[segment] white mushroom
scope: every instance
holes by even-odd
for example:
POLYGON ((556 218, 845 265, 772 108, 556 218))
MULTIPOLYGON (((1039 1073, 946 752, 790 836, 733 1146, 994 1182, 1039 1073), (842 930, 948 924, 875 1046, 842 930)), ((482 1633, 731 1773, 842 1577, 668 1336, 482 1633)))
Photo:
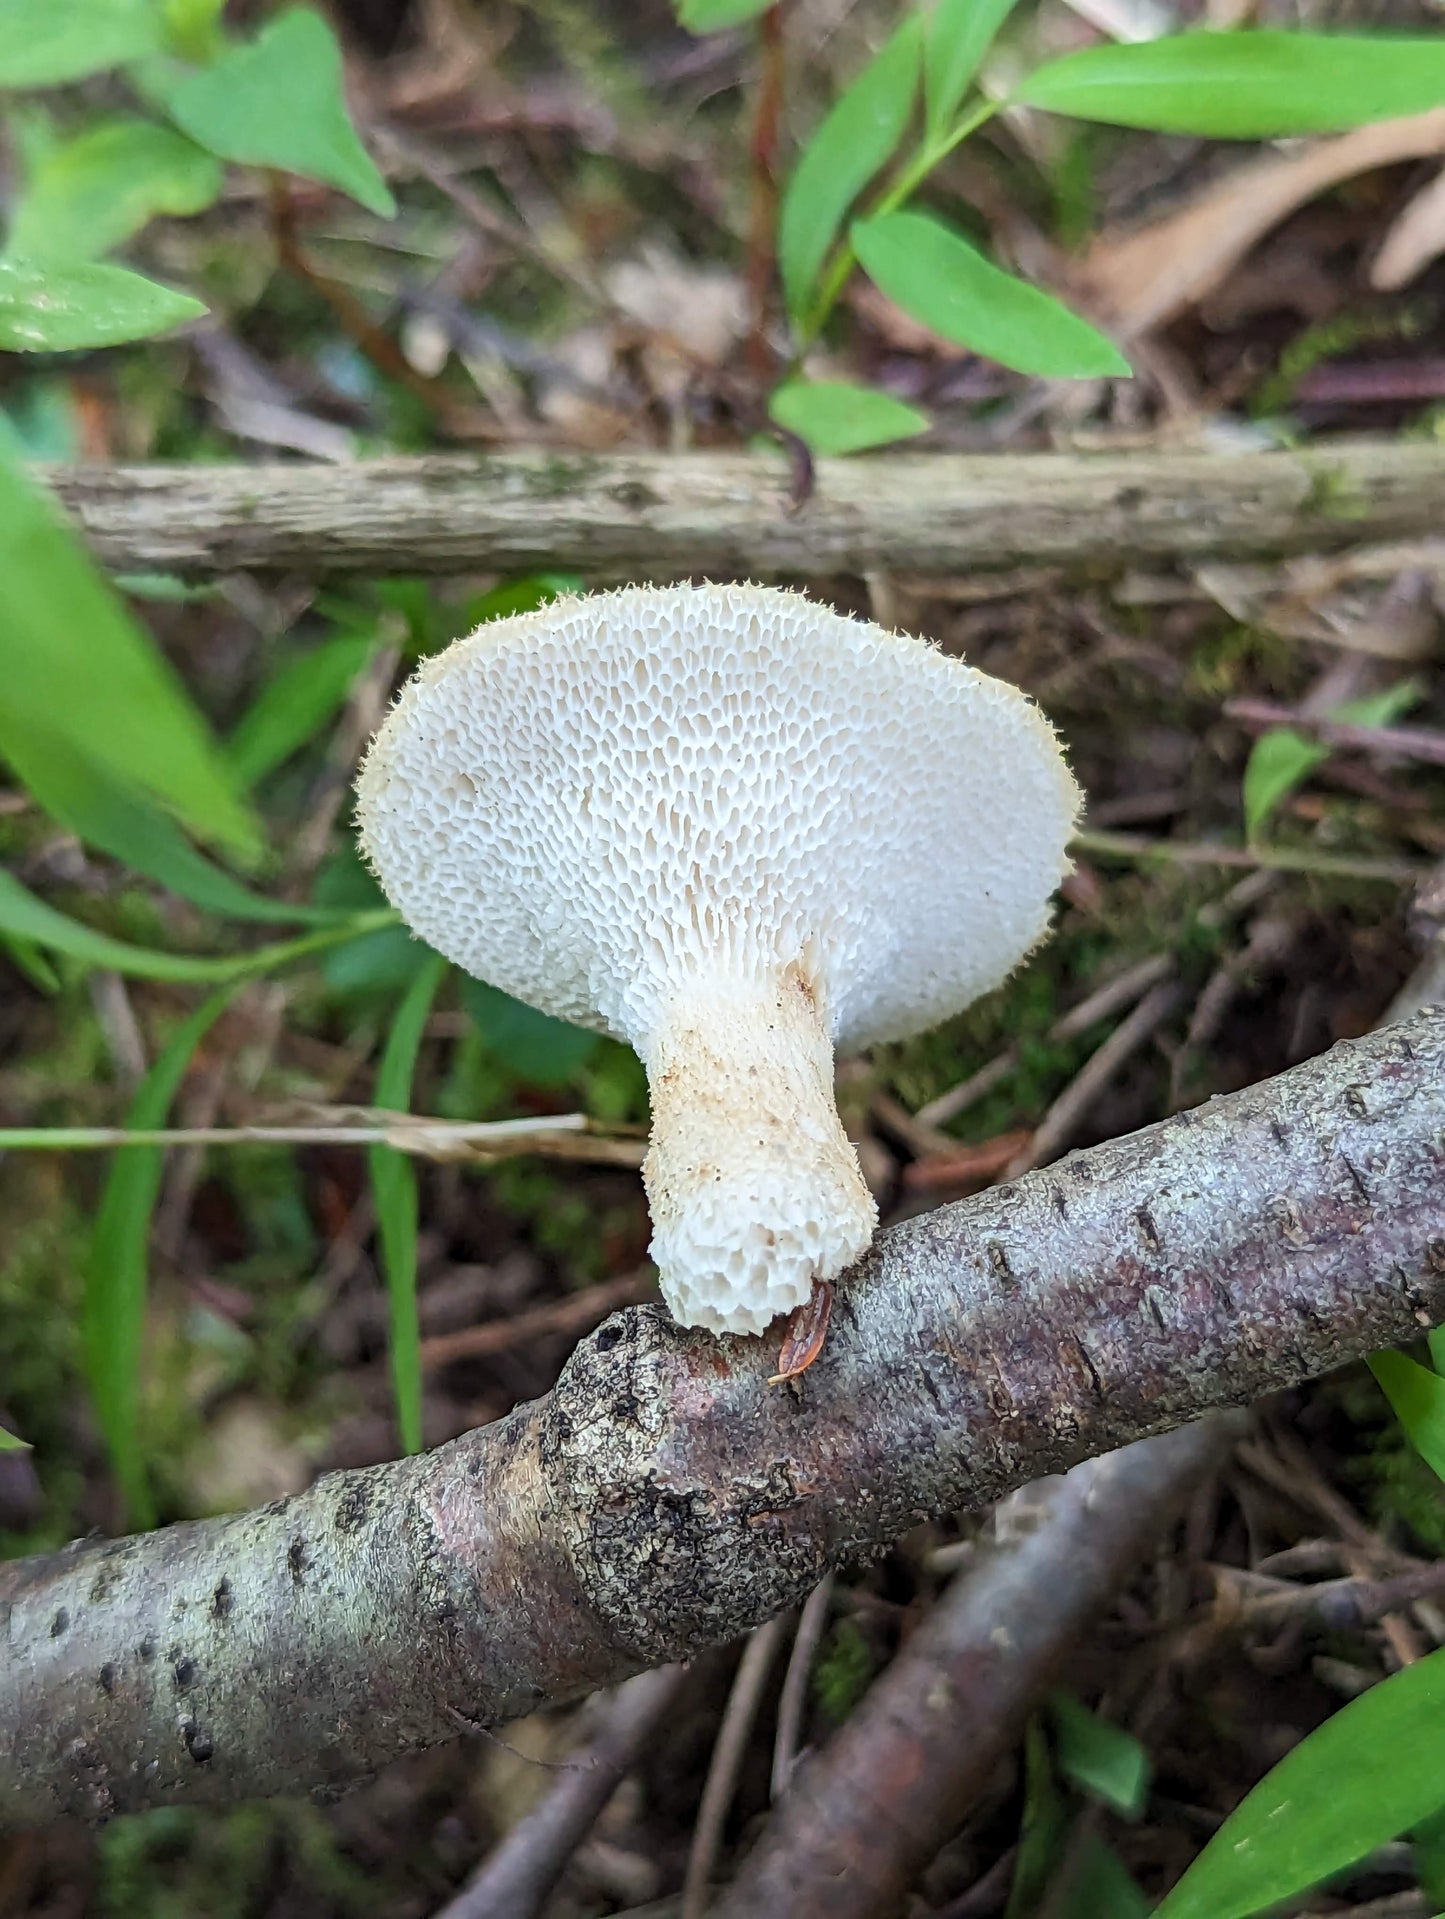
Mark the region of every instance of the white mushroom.
POLYGON ((358 784, 363 845, 386 892, 414 930, 461 967, 543 1011, 631 1042, 648 1070, 654 1123, 644 1171, 663 1295, 681 1322, 729 1333, 759 1333, 862 1255, 877 1215, 833 1101, 833 1053, 925 1030, 1001 982, 1044 933, 1079 801, 1051 728, 1024 694, 933 649, 774 588, 673 586, 608 592, 487 625, 423 665, 375 738, 358 784))

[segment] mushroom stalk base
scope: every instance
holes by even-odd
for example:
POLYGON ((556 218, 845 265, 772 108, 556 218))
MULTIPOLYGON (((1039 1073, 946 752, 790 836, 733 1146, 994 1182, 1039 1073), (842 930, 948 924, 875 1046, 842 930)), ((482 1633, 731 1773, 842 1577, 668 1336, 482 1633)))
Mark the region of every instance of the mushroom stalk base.
POLYGON ((667 1303, 680 1322, 717 1332, 756 1334, 809 1299, 814 1279, 831 1280, 867 1250, 878 1215, 838 1116, 833 1093, 833 1047, 817 991, 802 966, 794 964, 759 981, 713 976, 696 980, 673 998, 643 1049, 652 1094, 653 1136, 643 1170, 654 1227, 651 1249, 667 1303))

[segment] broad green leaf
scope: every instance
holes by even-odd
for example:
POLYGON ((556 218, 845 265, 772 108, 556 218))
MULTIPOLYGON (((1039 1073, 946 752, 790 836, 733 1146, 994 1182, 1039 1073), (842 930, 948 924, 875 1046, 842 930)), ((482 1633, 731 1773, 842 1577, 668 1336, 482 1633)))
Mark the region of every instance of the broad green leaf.
POLYGON ((558 599, 580 595, 586 588, 581 576, 562 572, 541 572, 505 581, 465 602, 462 630, 466 631, 487 621, 533 611, 558 599))
POLYGON ((28 1443, 0 1426, 0 1453, 15 1451, 26 1451, 31 1449, 28 1443))
POLYGON ((924 64, 926 127, 931 141, 939 138, 976 75, 986 52, 1017 0, 939 0, 929 24, 924 64))
MULTIPOLYGON (((82 1326, 87 1373, 97 1412, 131 1522, 142 1529, 154 1525, 154 1512, 146 1474, 140 1428, 140 1381, 146 1310, 149 1230, 163 1171, 163 1147, 136 1147, 116 1155, 109 1172, 92 1234, 86 1265, 82 1326)), ((162 1127, 198 1044, 238 989, 232 985, 212 995, 177 1030, 139 1087, 126 1123, 135 1131, 162 1127)))
POLYGON ((171 816, 159 810, 128 783, 78 749, 61 733, 32 721, 16 728, 0 705, 0 753, 47 813, 79 838, 210 913, 249 921, 274 923, 335 922, 336 913, 263 897, 199 853, 187 840, 171 816))
POLYGON ((0 351, 49 353, 103 347, 157 335, 206 312, 204 305, 190 296, 115 265, 100 263, 43 264, 13 257, 0 257, 0 351))
POLYGON ((1430 1330, 1426 1336, 1433 1366, 1438 1373, 1445 1377, 1445 1325, 1430 1330))
POLYGON ((148 636, 113 594, 51 502, 8 458, 0 443, 0 704, 8 731, 36 726, 64 732, 77 749, 120 779, 154 796, 195 833, 250 854, 262 846, 255 818, 235 791, 227 767, 180 681, 148 636))
POLYGON ((223 170, 215 157, 176 131, 132 116, 96 123, 72 140, 56 146, 28 173, 24 190, 15 209, 7 241, 8 254, 33 263, 93 260, 138 232, 155 214, 191 215, 210 205, 220 192, 223 170))
POLYGON ((1241 792, 1246 834, 1253 841, 1278 805, 1307 779, 1310 773, 1329 756, 1329 749, 1290 728, 1272 728, 1255 740, 1246 763, 1241 792))
POLYGON ((341 706, 355 680, 375 652, 376 634, 341 633, 288 662, 267 684, 237 724, 225 746, 238 786, 248 791, 307 743, 341 706))
POLYGON ((679 0, 677 10, 680 24, 695 34, 708 33, 744 24, 766 12, 775 0, 679 0))
POLYGON ((1058 1772, 1079 1790, 1101 1801, 1128 1819, 1139 1817, 1149 1792, 1150 1760, 1142 1745, 1126 1730, 1092 1713, 1068 1692, 1052 1692, 1048 1702, 1054 1728, 1054 1756, 1058 1772))
MULTIPOLYGON (((1331 748, 1290 728, 1273 728, 1260 736, 1251 749, 1242 782, 1242 800, 1247 838, 1254 840, 1271 814, 1330 754, 1331 748)), ((1340 704, 1329 711, 1328 718, 1368 726, 1388 726, 1420 699, 1422 689, 1415 679, 1406 679, 1373 695, 1340 704)))
POLYGON ((843 455, 907 439, 928 430, 929 416, 888 394, 847 382, 794 380, 776 389, 769 402, 769 415, 780 426, 801 438, 815 455, 843 455))
POLYGON ((47 951, 62 953, 88 967, 105 967, 129 976, 181 983, 215 983, 274 971, 396 923, 390 911, 359 913, 333 926, 298 938, 231 955, 202 956, 173 953, 131 945, 75 921, 32 894, 13 874, 0 869, 0 934, 31 942, 47 951))
POLYGON ((1046 64, 1028 76, 1012 97, 1038 108, 1120 126, 1222 138, 1256 139, 1338 130, 1430 110, 1445 103, 1445 36, 1405 38, 1327 35, 1262 30, 1183 33, 1136 44, 1100 44, 1046 64))
POLYGON ((162 20, 153 0, 0 0, 0 88, 37 88, 65 83, 155 53, 161 44, 162 20))
MULTIPOLYGON (((1415 1448, 1436 1473, 1445 1481, 1445 1377, 1396 1350, 1386 1349, 1369 1356, 1370 1369, 1415 1448)), ((1445 1781, 1442 1781, 1442 1801, 1445 1801, 1445 1781)))
POLYGON ((599 1034, 551 1017, 481 981, 464 976, 460 988, 461 1003, 494 1053, 521 1079, 538 1085, 559 1084, 572 1080, 601 1043, 599 1034))
POLYGON ((1245 1919, 1326 1879, 1438 1812, 1445 1789, 1445 1649, 1440 1649, 1393 1674, 1339 1710, 1275 1767, 1229 1818, 1158 1909, 1155 1919, 1245 1919))
MULTIPOLYGON (((422 1449, 422 1385, 416 1289, 418 1208, 416 1173, 409 1157, 391 1146, 372 1145, 368 1154, 389 1310, 391 1372, 402 1446, 408 1454, 422 1449)), ((417 974, 397 1010, 389 1032, 377 1076, 374 1104, 382 1110, 408 1112, 417 1056, 426 1020, 449 963, 433 952, 417 974)))
POLYGON ((993 265, 964 237, 928 214, 900 210, 853 224, 852 241, 861 264, 882 291, 910 316, 952 341, 1003 366, 1042 377, 1128 376, 1130 367, 1110 341, 1043 291, 993 265))
POLYGON ((208 64, 224 51, 226 43, 221 23, 226 0, 162 0, 167 41, 175 53, 198 64, 208 64))
POLYGON ((795 328, 802 329, 814 283, 851 203, 895 152, 907 126, 917 92, 922 40, 922 18, 911 14, 839 98, 807 143, 786 186, 779 219, 777 253, 789 316, 795 328))
POLYGON ((286 170, 337 187, 373 212, 388 217, 395 213, 394 198, 353 128, 345 102, 342 59, 334 34, 319 14, 305 7, 285 12, 267 23, 252 42, 235 45, 213 64, 189 75, 166 92, 165 109, 184 133, 225 160, 286 170))

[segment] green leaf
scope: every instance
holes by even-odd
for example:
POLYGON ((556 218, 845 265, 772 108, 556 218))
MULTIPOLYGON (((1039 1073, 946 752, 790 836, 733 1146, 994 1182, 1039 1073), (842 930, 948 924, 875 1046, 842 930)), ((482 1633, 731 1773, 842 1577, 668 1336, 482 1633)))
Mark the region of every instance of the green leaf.
MULTIPOLYGON (((422 1384, 416 1290, 418 1205, 415 1169, 409 1157, 391 1146, 372 1145, 368 1155, 389 1308, 391 1367, 398 1422, 404 1451, 414 1454, 422 1449, 422 1384)), ((393 1018, 377 1076, 374 1104, 382 1110, 408 1112, 417 1056, 426 1020, 449 964, 440 954, 431 953, 413 981, 393 1018)))
POLYGON ((248 791, 307 743, 341 706, 353 684, 374 654, 378 642, 375 633, 342 633, 290 661, 269 681, 235 727, 225 747, 239 787, 248 791))
POLYGON ((196 833, 249 854, 259 851, 262 837, 254 817, 235 791, 228 770, 176 674, 104 581, 49 499, 7 458, 0 444, 0 633, 4 633, 5 669, 0 678, 0 707, 8 734, 38 726, 64 733, 74 747, 117 778, 153 796, 196 833))
POLYGON ((1242 801, 1247 838, 1253 841, 1277 806, 1306 780, 1311 772, 1329 756, 1329 749, 1290 728, 1274 728, 1259 736, 1252 746, 1242 779, 1242 801))
POLYGON ((709 33, 744 24, 766 12, 775 0, 680 0, 677 9, 680 24, 695 34, 709 33))
POLYGON ((463 977, 460 987, 460 1000, 484 1039, 508 1068, 522 1080, 538 1085, 561 1084, 572 1080, 597 1049, 601 1037, 594 1032, 551 1017, 475 978, 463 977))
POLYGON ((795 328, 802 329, 812 288, 851 203, 896 150, 906 128, 917 92, 922 42, 922 20, 912 14, 903 23, 843 93, 812 136, 794 168, 783 197, 778 228, 778 254, 788 313, 795 328))
POLYGON ((43 264, 12 257, 0 257, 0 351, 50 353, 102 347, 157 335, 206 312, 204 305, 190 296, 117 266, 97 263, 43 264))
MULTIPOLYGON (((1330 756, 1331 748, 1290 728, 1273 728, 1260 736, 1251 749, 1242 782, 1242 800, 1247 838, 1254 840, 1278 805, 1330 756)), ((1367 726, 1388 726, 1419 700, 1422 691, 1417 681, 1408 678, 1381 692, 1335 706, 1326 717, 1367 726)))
POLYGON ((1047 1739, 1037 1718, 1027 1728, 1024 1749, 1024 1803, 1013 1875, 1004 1919, 1024 1919, 1038 1908, 1067 1840, 1071 1811, 1054 1782, 1047 1739))
POLYGON ((929 25, 924 67, 927 131, 931 140, 940 137, 971 84, 991 43, 1018 0, 939 0, 929 25))
POLYGON ((153 0, 0 0, 0 88, 37 88, 65 83, 155 53, 161 44, 162 22, 153 0))
POLYGON ((13 874, 0 869, 0 935, 31 942, 45 950, 63 953, 88 967, 105 967, 129 976, 181 983, 213 983, 271 972, 305 958, 396 924, 391 911, 359 913, 320 931, 234 955, 198 956, 138 947, 99 932, 63 914, 32 894, 13 874))
POLYGON ((1438 1476, 1445 1480, 1445 1377, 1391 1348, 1369 1355, 1370 1368, 1413 1445, 1438 1476))
POLYGON ((1426 1336, 1433 1366, 1438 1373, 1445 1377, 1445 1325, 1430 1330, 1426 1336))
POLYGON ((1128 376, 1130 367, 1110 341, 1046 293, 992 264, 959 233, 927 214, 900 210, 853 224, 852 241, 861 264, 882 291, 909 315, 948 339, 1003 366, 1042 377, 1128 376))
POLYGON ((843 455, 907 439, 929 429, 929 416, 888 394, 847 382, 794 380, 776 389, 769 402, 768 413, 777 424, 802 439, 816 455, 843 455))
POLYGON ((208 912, 225 917, 263 923, 332 922, 335 912, 269 899, 254 892, 192 847, 171 817, 148 802, 138 791, 80 751, 58 732, 32 723, 17 730, 0 707, 0 752, 46 812, 79 838, 208 912))
POLYGON ((29 1444, 0 1426, 0 1453, 31 1450, 29 1444))
POLYGON ((396 206, 388 187, 358 137, 346 110, 341 52, 329 25, 311 8, 296 8, 268 21, 254 41, 233 47, 210 66, 192 73, 166 92, 165 109, 178 126, 204 147, 226 160, 282 169, 334 186, 376 214, 392 217, 396 206))
POLYGON ((1445 37, 1396 38, 1259 31, 1188 32, 1139 43, 1097 45, 1046 64, 1028 76, 1014 94, 1016 100, 1051 111, 1120 126, 1222 138, 1256 139, 1338 130, 1425 111, 1445 104, 1445 37))
POLYGON ((210 205, 220 193, 223 171, 216 158, 177 132, 137 117, 101 121, 68 142, 52 147, 38 164, 27 170, 26 186, 13 215, 7 243, 7 253, 34 263, 92 260, 139 232, 155 214, 191 215, 210 205))
POLYGON ((1068 1692, 1053 1691, 1048 1702, 1054 1728, 1054 1757, 1059 1773, 1078 1789, 1129 1819, 1137 1818, 1143 1810, 1149 1792, 1150 1764, 1146 1750, 1130 1733, 1091 1712, 1068 1692))
MULTIPOLYGON (((86 1266, 82 1326, 86 1368, 100 1423, 132 1524, 142 1528, 154 1525, 154 1512, 144 1462, 140 1425, 140 1379, 146 1309, 149 1229, 163 1171, 163 1148, 136 1146, 114 1156, 92 1234, 86 1266)), ((238 989, 232 985, 211 996, 177 1030, 139 1087, 126 1122, 133 1131, 162 1127, 199 1042, 238 989)))
POLYGON ((1058 1898, 1051 1896, 1048 1909, 1060 1919, 1148 1919, 1150 1904, 1116 1853, 1098 1834, 1087 1835, 1058 1898))
POLYGON ((1302 1892, 1410 1830, 1439 1810, 1445 1778, 1445 1652, 1442 1648, 1386 1678, 1332 1716, 1273 1769, 1224 1824, 1157 1911, 1156 1919, 1242 1919, 1302 1892))

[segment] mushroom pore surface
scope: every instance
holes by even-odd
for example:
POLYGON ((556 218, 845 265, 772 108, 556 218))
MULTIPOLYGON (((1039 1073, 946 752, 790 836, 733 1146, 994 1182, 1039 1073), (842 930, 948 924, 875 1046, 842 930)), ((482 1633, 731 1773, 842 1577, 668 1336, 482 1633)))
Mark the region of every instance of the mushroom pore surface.
POLYGON ((877 1216, 833 1103, 833 1051, 906 1036, 953 1014, 1002 981, 1044 932, 1079 800, 1049 725, 1022 693, 935 650, 779 590, 751 586, 624 588, 484 626, 423 665, 376 736, 358 783, 363 847, 389 897, 416 932, 462 968, 543 1011, 631 1042, 649 1073, 654 1125, 645 1172, 663 1295, 681 1320, 717 1331, 758 1333, 865 1250, 877 1216))

